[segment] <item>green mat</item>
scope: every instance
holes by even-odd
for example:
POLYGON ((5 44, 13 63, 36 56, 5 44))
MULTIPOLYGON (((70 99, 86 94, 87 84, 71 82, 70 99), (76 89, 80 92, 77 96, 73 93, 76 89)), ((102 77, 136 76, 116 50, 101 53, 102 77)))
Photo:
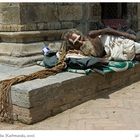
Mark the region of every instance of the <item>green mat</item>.
POLYGON ((99 73, 103 74, 111 72, 119 72, 124 71, 131 68, 135 66, 138 62, 134 61, 109 61, 108 65, 101 64, 93 69, 95 72, 99 72, 99 73))

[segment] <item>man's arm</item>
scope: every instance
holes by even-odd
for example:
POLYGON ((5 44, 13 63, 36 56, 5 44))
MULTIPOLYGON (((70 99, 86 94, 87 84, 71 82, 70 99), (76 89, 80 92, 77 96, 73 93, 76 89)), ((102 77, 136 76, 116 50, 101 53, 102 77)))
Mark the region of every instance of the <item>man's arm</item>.
POLYGON ((136 40, 136 36, 128 33, 115 30, 111 28, 105 28, 103 29, 90 31, 88 34, 89 37, 94 38, 100 35, 106 35, 104 34, 108 35, 121 36, 123 36, 127 38, 132 40, 136 40))

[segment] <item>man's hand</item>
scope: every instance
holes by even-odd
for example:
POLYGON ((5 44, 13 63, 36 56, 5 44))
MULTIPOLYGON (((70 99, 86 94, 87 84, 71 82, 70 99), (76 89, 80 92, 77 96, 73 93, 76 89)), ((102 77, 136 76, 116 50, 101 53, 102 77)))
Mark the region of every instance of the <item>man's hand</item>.
POLYGON ((88 33, 88 37, 95 38, 101 34, 101 30, 93 30, 88 33))

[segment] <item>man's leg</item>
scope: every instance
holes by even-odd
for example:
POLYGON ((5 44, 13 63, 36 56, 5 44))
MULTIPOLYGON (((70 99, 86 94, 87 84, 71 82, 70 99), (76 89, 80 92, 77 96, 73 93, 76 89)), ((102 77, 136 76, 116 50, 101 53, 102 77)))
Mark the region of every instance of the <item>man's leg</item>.
POLYGON ((138 42, 134 42, 135 48, 135 56, 134 60, 140 61, 140 43, 138 42))
POLYGON ((136 41, 138 41, 139 43, 140 39, 140 30, 138 33, 137 31, 136 37, 136 41))
POLYGON ((140 61, 140 54, 136 54, 134 60, 140 61))

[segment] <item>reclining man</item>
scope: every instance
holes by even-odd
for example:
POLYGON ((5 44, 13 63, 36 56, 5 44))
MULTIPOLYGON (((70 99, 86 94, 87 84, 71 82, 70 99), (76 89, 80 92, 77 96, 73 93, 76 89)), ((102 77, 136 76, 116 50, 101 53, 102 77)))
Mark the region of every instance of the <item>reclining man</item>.
POLYGON ((136 42, 137 41, 138 41, 135 35, 130 34, 123 32, 118 31, 110 28, 105 28, 103 29, 90 31, 87 36, 83 36, 79 31, 75 30, 69 31, 64 35, 64 39, 66 40, 67 44, 67 50, 75 50, 73 51, 79 52, 86 56, 91 56, 105 58, 108 60, 114 60, 118 61, 129 60, 140 60, 140 43, 136 42))

